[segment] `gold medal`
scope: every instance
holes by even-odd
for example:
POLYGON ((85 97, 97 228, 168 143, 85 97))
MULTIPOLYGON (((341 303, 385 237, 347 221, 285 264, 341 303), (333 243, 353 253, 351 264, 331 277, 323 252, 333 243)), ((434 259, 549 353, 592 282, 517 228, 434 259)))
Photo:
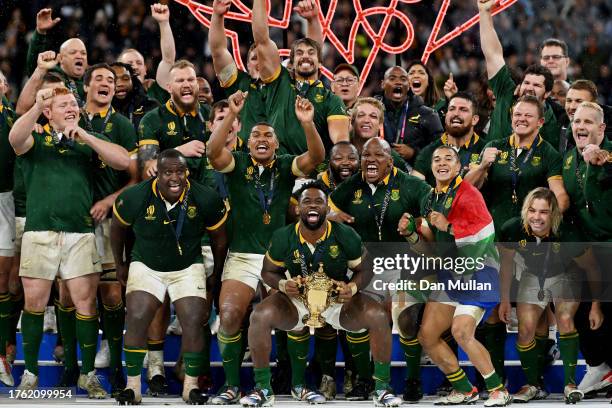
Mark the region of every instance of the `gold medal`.
POLYGON ((263 223, 266 225, 270 224, 271 220, 271 216, 267 212, 263 214, 263 223))

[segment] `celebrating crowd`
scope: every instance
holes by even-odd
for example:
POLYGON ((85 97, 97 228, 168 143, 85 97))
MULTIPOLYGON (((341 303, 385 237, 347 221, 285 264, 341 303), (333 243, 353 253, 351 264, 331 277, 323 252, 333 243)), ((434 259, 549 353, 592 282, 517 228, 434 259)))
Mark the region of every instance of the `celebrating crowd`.
POLYGON ((323 35, 315 0, 296 1, 295 13, 307 21, 307 36, 291 42, 289 59, 283 60, 270 34, 265 0, 252 1, 252 43, 243 72, 234 60, 224 31, 232 0, 214 0, 208 39, 215 77, 200 76, 192 61, 177 58, 168 5, 153 4, 149 11, 159 27, 161 58, 153 80, 147 78, 145 59, 138 49, 124 48, 114 62, 88 65, 88 51, 81 38, 70 38, 53 50, 51 32, 59 22, 52 9, 39 10, 25 65, 28 78, 14 103, 7 100, 7 81, 0 71, 0 167, 0 383, 16 386, 12 373, 19 319, 25 366, 18 389, 35 390, 39 383, 38 361, 46 307, 54 304, 58 329, 57 358, 64 363, 58 387, 79 386, 91 399, 109 397, 95 370, 99 328, 108 351, 110 394, 121 404, 140 404, 144 358, 150 395, 167 393, 163 349, 172 309, 182 330, 179 373, 183 383, 182 399, 189 404, 272 406, 276 395, 289 393, 297 400, 317 405, 336 398, 336 350, 340 342, 345 359, 344 396, 347 400, 373 400, 375 406, 395 406, 423 399, 420 359, 424 351, 444 374, 437 405, 469 404, 483 398, 487 407, 547 398, 544 370, 547 358, 557 346, 563 363, 565 402, 574 403, 612 387, 610 266, 612 237, 610 107, 598 104, 598 86, 588 79, 570 78, 568 45, 560 39, 548 38, 539 46, 539 60, 516 78, 511 60, 506 58, 492 16, 496 0, 474 0, 480 13, 479 34, 486 71, 479 96, 459 87, 451 73, 439 90, 428 67, 418 60, 385 69, 379 84, 362 84, 357 67, 343 63, 334 67, 331 81, 321 75, 323 35), (374 274, 370 260, 381 247, 421 256, 479 259, 480 267, 441 267, 416 273, 412 279, 428 282, 428 288, 391 289, 407 275, 402 267, 374 274), (325 324, 314 329, 316 386, 306 378, 313 314, 308 285, 324 275, 332 302, 319 313, 325 324), (527 382, 511 397, 504 366, 507 326, 514 312, 519 323, 516 347, 527 382), (223 363, 224 383, 220 390, 211 390, 211 328, 208 320, 213 308, 220 318, 216 338, 223 363), (406 381, 400 398, 391 386, 392 326, 397 330, 406 365, 406 381), (240 370, 247 347, 253 363, 254 388, 246 390, 241 382, 240 370), (459 365, 458 346, 465 352, 478 373, 474 385, 459 365), (575 376, 579 350, 589 366, 582 380, 575 376), (380 97, 359 96, 363 86, 379 88, 380 97), (226 99, 214 100, 210 84, 221 87, 226 99), (269 368, 273 338, 276 344, 276 370, 269 368), (556 327, 559 339, 549 339, 549 327, 556 327))

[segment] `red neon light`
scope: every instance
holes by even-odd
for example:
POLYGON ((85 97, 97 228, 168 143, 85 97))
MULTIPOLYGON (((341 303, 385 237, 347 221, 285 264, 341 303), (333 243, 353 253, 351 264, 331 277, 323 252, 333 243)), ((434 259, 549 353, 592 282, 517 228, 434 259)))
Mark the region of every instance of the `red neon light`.
MULTIPOLYGON (((390 54, 400 54, 410 48, 414 41, 414 28, 408 16, 397 9, 398 3, 417 3, 422 0, 391 0, 387 7, 376 6, 364 9, 360 0, 352 0, 356 16, 350 30, 346 47, 331 29, 332 23, 339 0, 332 0, 325 15, 320 9, 319 16, 323 31, 323 39, 331 44, 348 64, 354 64, 355 37, 361 27, 372 42, 372 48, 364 65, 360 70, 362 87, 366 81, 376 58, 381 51, 390 54), (401 45, 391 45, 384 42, 384 38, 394 17, 399 19, 400 23, 406 31, 406 39, 401 45), (373 29, 367 18, 375 15, 384 15, 384 19, 378 32, 373 29)), ((446 16, 451 0, 443 0, 441 7, 421 59, 425 64, 433 52, 445 45, 479 22, 479 16, 476 15, 438 39, 441 26, 446 16)), ((197 20, 206 27, 210 27, 211 6, 206 6, 194 0, 174 0, 178 3, 188 8, 197 20)), ((232 4, 238 11, 229 11, 224 18, 251 23, 251 9, 239 0, 232 0, 232 4)), ((270 26, 285 29, 289 26, 293 0, 284 0, 283 15, 281 19, 270 16, 268 22, 270 26)), ((239 50, 239 40, 237 32, 226 29, 225 33, 230 39, 232 46, 232 53, 238 67, 243 70, 245 69, 239 50)), ((499 0, 493 11, 494 16, 514 4, 518 0, 499 0)), ((332 74, 328 67, 321 66, 322 73, 331 79, 332 74)), ((289 56, 289 49, 279 49, 281 56, 289 56)), ((266 0, 267 8, 270 11, 270 0, 266 0)))

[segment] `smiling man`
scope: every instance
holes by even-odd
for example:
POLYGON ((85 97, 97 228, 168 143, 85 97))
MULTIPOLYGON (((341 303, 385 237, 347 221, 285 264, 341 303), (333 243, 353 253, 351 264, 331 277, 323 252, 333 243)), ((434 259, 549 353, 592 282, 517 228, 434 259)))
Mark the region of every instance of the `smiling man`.
POLYGON ((485 145, 485 141, 475 133, 474 128, 479 123, 479 117, 477 113, 477 103, 472 95, 464 92, 458 92, 449 99, 447 112, 445 118, 446 131, 439 140, 437 140, 422 149, 415 162, 413 171, 410 173, 417 177, 424 179, 431 185, 435 185, 435 178, 431 170, 431 161, 434 150, 443 145, 452 147, 459 155, 461 167, 460 172, 462 176, 467 173, 471 164, 477 162, 480 154, 485 145))
POLYGON ((385 107, 384 130, 384 138, 400 156, 409 163, 413 164, 419 151, 427 145, 441 136, 444 130, 438 114, 432 109, 425 105, 422 98, 415 95, 409 88, 408 74, 405 69, 399 66, 393 66, 386 71, 381 85, 384 95, 383 102, 385 107))
POLYGON ((294 104, 295 114, 300 122, 307 139, 308 150, 299 156, 287 155, 276 155, 279 144, 274 127, 267 123, 259 123, 252 127, 248 142, 249 152, 232 151, 226 146, 227 136, 232 131, 234 121, 246 103, 246 95, 239 90, 229 98, 229 111, 221 124, 212 134, 208 145, 207 156, 213 167, 225 175, 231 209, 232 232, 230 249, 223 273, 219 302, 220 316, 220 328, 217 336, 221 352, 226 379, 225 385, 211 402, 215 404, 235 404, 239 398, 242 335, 240 330, 243 319, 261 281, 261 268, 265 252, 272 232, 285 225, 292 189, 296 178, 312 172, 325 156, 324 148, 313 121, 315 113, 313 105, 305 98, 298 98, 294 104))
MULTIPOLYGON (((104 135, 112 142, 125 148, 130 153, 130 164, 127 171, 117 171, 101 163, 96 172, 94 180, 94 204, 90 211, 96 227, 95 232, 97 239, 97 250, 101 260, 100 265, 102 269, 99 288, 102 303, 103 327, 106 337, 103 341, 108 343, 110 351, 110 374, 111 392, 115 393, 124 388, 125 382, 123 375, 121 359, 124 315, 121 286, 116 279, 114 261, 110 244, 111 210, 116 198, 126 187, 137 183, 139 179, 137 160, 137 139, 135 130, 127 118, 114 110, 111 105, 115 92, 115 73, 109 65, 102 63, 88 68, 84 76, 84 87, 86 94, 86 102, 84 106, 84 114, 80 119, 79 125, 104 135)), ((65 307, 59 311, 61 318, 68 308, 65 307)), ((62 335, 69 333, 69 331, 62 331, 62 335)))
POLYGON ((400 406, 402 401, 390 390, 391 333, 384 307, 358 291, 368 285, 373 273, 361 269, 361 239, 352 228, 326 219, 328 212, 327 197, 320 182, 313 182, 302 187, 297 194, 299 198, 299 222, 277 229, 272 236, 263 264, 261 273, 264 281, 278 292, 269 297, 256 307, 251 317, 251 325, 249 329, 249 343, 253 357, 256 387, 253 392, 240 401, 245 406, 268 406, 274 403, 270 381, 269 355, 271 350, 270 333, 272 329, 289 330, 289 337, 300 340, 294 343, 289 343, 292 368, 292 395, 295 399, 315 404, 324 403, 325 399, 307 387, 305 376, 310 334, 302 319, 308 315, 308 310, 299 298, 298 283, 302 283, 306 276, 317 271, 322 266, 325 274, 336 282, 339 301, 321 313, 326 322, 336 329, 358 332, 369 331, 374 365, 375 392, 373 399, 376 406, 400 406), (349 268, 353 272, 350 279, 347 274, 349 268), (286 278, 283 272, 288 273, 292 278, 286 278))
POLYGON ((32 390, 38 386, 38 372, 37 357, 42 338, 43 314, 55 277, 59 276, 64 281, 76 308, 76 336, 81 350, 82 364, 77 386, 86 390, 90 398, 105 398, 106 394, 95 374, 94 363, 98 330, 98 319, 95 302, 99 276, 94 269, 95 262, 94 223, 90 212, 94 197, 93 178, 100 161, 117 170, 125 170, 131 161, 125 148, 109 142, 104 136, 83 129, 78 125, 79 109, 75 96, 63 88, 39 90, 36 104, 16 122, 8 137, 16 153, 23 157, 28 169, 25 178, 27 193, 25 232, 22 239, 22 253, 20 271, 24 289, 25 302, 22 320, 22 331, 24 338, 26 367, 19 389, 32 390), (42 133, 30 132, 42 112, 49 121, 42 133))
POLYGON ((298 97, 306 98, 313 104, 315 111, 314 123, 328 153, 332 145, 342 140, 348 140, 349 121, 344 104, 340 98, 327 89, 319 79, 319 71, 322 60, 321 43, 310 38, 298 39, 292 44, 289 60, 293 68, 293 76, 281 63, 278 48, 270 38, 265 0, 254 0, 253 5, 253 35, 256 46, 260 76, 264 84, 263 93, 265 100, 265 114, 268 121, 274 128, 278 136, 280 145, 279 153, 300 154, 307 150, 307 146, 305 134, 296 117, 294 109, 295 102, 298 97))
POLYGON ((158 102, 152 99, 147 96, 143 87, 131 65, 120 62, 115 62, 110 65, 115 74, 116 80, 115 84, 116 88, 112 103, 113 107, 120 113, 129 119, 135 129, 137 130, 142 119, 146 113, 159 106, 158 102))
MULTIPOLYGON (((517 90, 517 85, 512 78, 510 70, 505 61, 502 46, 494 27, 491 10, 496 0, 475 0, 478 5, 480 16, 480 38, 482 50, 485 57, 489 84, 496 99, 495 107, 491 115, 491 125, 488 133, 489 140, 502 139, 508 136, 512 130, 511 106, 515 103, 516 96, 533 95, 544 105, 544 120, 541 131, 542 138, 551 144, 555 149, 559 149, 561 127, 568 122, 564 111, 558 105, 547 100, 552 90, 555 78, 547 66, 537 65, 532 65, 527 68, 517 90)), ((545 51, 542 55, 548 55, 549 50, 545 51)))
POLYGON ((225 225, 227 210, 222 200, 211 188, 187 180, 188 171, 185 158, 175 148, 162 151, 158 159, 158 176, 125 190, 115 201, 112 229, 112 248, 116 266, 118 280, 126 286, 127 304, 125 346, 128 380, 126 388, 117 395, 116 400, 122 404, 137 404, 141 402, 141 382, 140 378, 147 342, 147 329, 167 294, 174 305, 178 317, 182 323, 182 353, 185 364, 185 378, 183 384, 182 399, 190 404, 202 404, 209 398, 199 392, 197 379, 201 372, 203 341, 201 330, 208 318, 207 292, 222 269, 227 248, 225 225), (201 249, 202 237, 206 232, 210 235, 214 266, 211 276, 206 276, 201 249), (135 240, 131 255, 126 248, 128 228, 134 232, 135 240))

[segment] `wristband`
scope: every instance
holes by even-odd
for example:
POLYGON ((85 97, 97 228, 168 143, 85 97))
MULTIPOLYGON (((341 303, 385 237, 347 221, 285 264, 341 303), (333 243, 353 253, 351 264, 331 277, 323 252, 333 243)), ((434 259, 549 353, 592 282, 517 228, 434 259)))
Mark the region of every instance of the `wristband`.
POLYGON ((286 286, 287 280, 285 279, 280 279, 278 283, 278 290, 281 292, 286 294, 286 286))
POLYGON ((406 241, 407 241, 411 244, 415 244, 419 242, 420 238, 419 234, 415 232, 413 232, 413 233, 407 236, 405 236, 406 241))
POLYGON ((358 291, 357 284, 353 282, 351 282, 347 285, 351 288, 351 293, 353 297, 358 291))

